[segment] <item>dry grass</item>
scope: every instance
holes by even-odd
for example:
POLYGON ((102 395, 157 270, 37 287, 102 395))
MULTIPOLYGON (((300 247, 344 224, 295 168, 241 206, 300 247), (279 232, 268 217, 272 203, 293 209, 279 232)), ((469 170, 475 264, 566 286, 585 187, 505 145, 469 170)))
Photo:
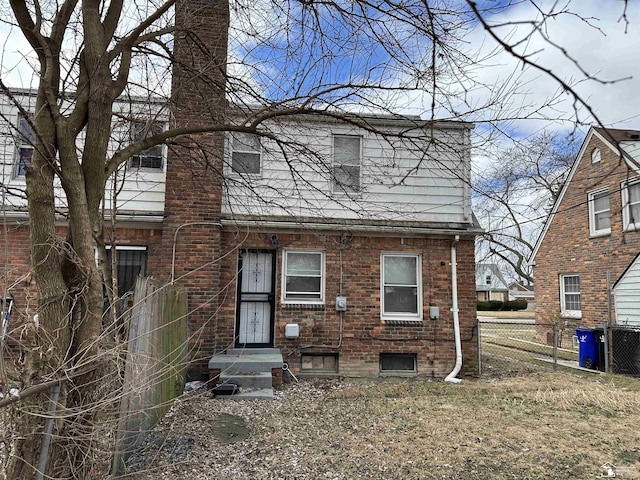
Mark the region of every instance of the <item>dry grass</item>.
POLYGON ((509 376, 487 377, 452 385, 437 381, 306 381, 287 386, 275 402, 236 402, 213 399, 201 394, 181 398, 154 434, 156 448, 151 448, 143 459, 152 460, 147 466, 151 470, 128 477, 137 480, 185 478, 194 479, 495 479, 595 479, 605 472, 599 467, 606 462, 628 468, 618 470, 618 478, 640 478, 640 381, 625 379, 624 388, 599 375, 596 381, 559 373, 532 372, 525 375, 518 367, 494 364, 490 371, 508 372, 509 376), (212 433, 216 420, 224 413, 239 415, 249 425, 249 437, 228 445, 218 441, 212 433), (161 445, 182 445, 174 451, 161 445))

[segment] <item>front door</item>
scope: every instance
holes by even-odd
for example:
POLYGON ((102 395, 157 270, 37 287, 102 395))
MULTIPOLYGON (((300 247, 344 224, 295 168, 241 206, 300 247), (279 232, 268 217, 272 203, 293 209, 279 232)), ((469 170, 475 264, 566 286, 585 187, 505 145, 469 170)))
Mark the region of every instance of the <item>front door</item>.
POLYGON ((275 299, 275 251, 267 250, 248 250, 240 250, 238 266, 238 276, 236 334, 236 346, 249 348, 256 347, 273 347, 273 338, 275 299))

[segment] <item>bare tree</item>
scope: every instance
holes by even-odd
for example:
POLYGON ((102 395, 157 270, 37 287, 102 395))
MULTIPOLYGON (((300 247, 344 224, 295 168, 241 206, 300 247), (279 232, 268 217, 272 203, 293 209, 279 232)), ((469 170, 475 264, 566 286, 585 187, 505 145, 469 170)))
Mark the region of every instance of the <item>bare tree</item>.
POLYGON ((508 269, 512 278, 534 283, 531 268, 526 262, 534 248, 536 240, 569 172, 581 143, 575 134, 563 136, 555 132, 543 131, 519 142, 513 147, 499 153, 498 158, 479 174, 474 183, 476 194, 474 208, 486 229, 486 233, 477 239, 477 257, 486 261, 490 259, 508 269))
MULTIPOLYGON (((499 85, 478 82, 474 71, 502 50, 513 54, 523 64, 543 72, 557 82, 561 92, 571 92, 578 106, 589 107, 566 81, 518 50, 509 36, 500 36, 505 25, 491 23, 492 15, 511 6, 482 8, 474 2, 423 1, 391 2, 232 2, 217 0, 205 6, 218 12, 208 32, 225 48, 208 53, 208 41, 193 30, 200 4, 195 0, 138 3, 95 0, 49 2, 10 0, 2 21, 20 32, 30 47, 23 64, 34 69, 35 105, 31 112, 5 81, 0 87, 30 123, 35 133, 33 158, 26 168, 26 194, 31 225, 31 254, 38 295, 39 328, 33 334, 21 375, 22 387, 34 394, 21 400, 21 416, 17 419, 6 461, 10 478, 34 478, 37 470, 41 428, 48 401, 43 389, 64 378, 59 402, 66 413, 55 423, 60 441, 53 445, 47 474, 55 478, 92 478, 96 425, 114 412, 106 410, 104 383, 117 369, 117 356, 103 328, 103 276, 94 259, 95 247, 105 260, 105 193, 111 179, 134 155, 163 142, 183 153, 216 150, 221 144, 203 141, 202 133, 233 131, 255 133, 276 139, 284 150, 304 151, 304 146, 292 139, 277 138, 266 122, 286 116, 321 114, 373 130, 377 129, 350 111, 383 113, 394 109, 422 115, 421 119, 412 118, 409 130, 421 129, 428 136, 429 125, 437 119, 484 121, 492 123, 526 117, 541 118, 541 111, 558 100, 554 97, 524 110, 513 106, 511 99, 522 87, 515 73, 499 85), (123 121, 132 123, 157 116, 169 117, 185 105, 172 103, 188 78, 198 78, 202 98, 210 99, 210 115, 154 133, 149 122, 145 135, 112 151, 109 147, 114 130, 113 112, 123 121), (466 35, 479 24, 497 40, 497 50, 481 53, 466 42, 466 35), (56 181, 64 190, 67 239, 57 237, 56 181), (176 65, 173 35, 194 51, 194 61, 176 65), (117 104, 134 97, 154 104, 143 116, 133 108, 118 111, 117 104), (223 108, 229 102, 241 108, 229 118, 223 108), (469 91, 483 91, 482 100, 471 98, 469 91), (172 67, 183 73, 171 77, 172 67), (226 56, 227 33, 231 50, 226 56)), ((546 22, 561 15, 580 16, 580 11, 554 5, 544 12, 536 5, 536 18, 527 24, 532 34, 543 33, 546 22)), ((378 132, 384 136, 404 137, 406 132, 378 132)), ((303 181, 292 163, 291 172, 301 186, 303 181)), ((595 79, 588 71, 583 77, 595 79)))

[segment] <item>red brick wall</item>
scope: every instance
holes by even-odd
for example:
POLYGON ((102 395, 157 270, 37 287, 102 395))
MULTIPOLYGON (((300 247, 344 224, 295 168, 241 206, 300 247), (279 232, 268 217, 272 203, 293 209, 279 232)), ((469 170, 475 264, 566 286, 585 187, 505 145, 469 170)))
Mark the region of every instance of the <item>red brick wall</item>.
MULTIPOLYGON (((417 353, 418 373, 423 376, 444 377, 451 371, 455 363, 455 350, 451 306, 451 278, 450 251, 452 239, 352 236, 343 243, 342 257, 343 271, 343 294, 347 295, 348 309, 344 314, 342 343, 339 349, 329 348, 339 343, 340 315, 335 310, 335 297, 339 293, 340 275, 340 235, 274 232, 251 233, 248 237, 227 232, 223 233, 223 251, 230 253, 221 261, 221 283, 225 288, 214 339, 216 350, 234 346, 236 277, 239 248, 277 249, 276 280, 275 346, 281 350, 292 371, 299 372, 301 353, 339 353, 339 374, 354 376, 378 376, 380 353, 417 353), (423 298, 424 320, 416 325, 389 325, 380 320, 380 252, 414 252, 422 255, 423 298), (288 248, 309 248, 325 250, 326 272, 325 305, 320 308, 292 307, 280 303, 283 250, 288 248), (284 331, 286 323, 299 323, 301 336, 297 339, 285 339, 284 331), (436 320, 429 319, 429 304, 440 307, 440 318, 436 320), (277 247, 270 242, 274 233, 279 241, 277 247), (299 348, 308 345, 318 345, 311 348, 299 348)), ((458 291, 464 358, 464 372, 477 373, 477 339, 475 335, 475 273, 473 240, 464 239, 458 245, 458 291)))
MULTIPOLYGON (((580 278, 582 319, 566 319, 571 324, 598 325, 608 320, 607 284, 607 272, 610 273, 611 287, 616 282, 640 250, 640 232, 623 232, 621 191, 621 182, 634 176, 623 161, 594 135, 590 142, 559 207, 558 212, 553 219, 536 256, 535 277, 536 321, 542 323, 552 322, 560 317, 559 274, 578 274, 580 278), (611 235, 589 238, 588 193, 604 186, 608 187, 611 216, 611 235), (603 157, 599 163, 591 164, 591 151, 596 147, 600 148, 603 157)), ((615 322, 614 304, 612 300, 612 318, 615 322)))
MULTIPOLYGON (((10 323, 10 334, 9 345, 16 345, 20 340, 22 327, 27 319, 31 318, 37 311, 37 293, 32 272, 30 256, 29 225, 8 225, 5 230, 0 225, 0 296, 4 294, 6 288, 15 301, 10 323), (7 255, 5 255, 5 239, 7 246, 7 255)), ((114 237, 116 244, 121 245, 147 246, 149 259, 159 257, 161 237, 161 230, 132 228, 117 229, 114 237)), ((57 231, 59 239, 63 241, 66 234, 66 227, 58 227, 57 231)), ((147 273, 153 275, 153 268, 158 268, 149 263, 147 273)))

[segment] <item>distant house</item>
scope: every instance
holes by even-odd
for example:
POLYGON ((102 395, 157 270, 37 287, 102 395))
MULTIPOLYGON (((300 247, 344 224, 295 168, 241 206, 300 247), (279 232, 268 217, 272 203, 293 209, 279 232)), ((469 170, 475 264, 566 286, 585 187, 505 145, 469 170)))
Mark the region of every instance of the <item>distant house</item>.
POLYGON ((478 301, 487 301, 491 300, 506 301, 509 299, 509 288, 497 265, 488 263, 476 264, 476 292, 478 301))
POLYGON ((509 285, 509 300, 525 300, 527 303, 527 309, 533 309, 535 305, 534 286, 531 284, 527 284, 519 282, 514 282, 509 285))
POLYGON ((536 287, 536 321, 543 322, 559 317, 572 324, 595 326, 611 320, 619 325, 640 325, 640 183, 640 131, 590 128, 563 188, 560 193, 535 247, 532 257, 536 287), (612 291, 612 299, 608 298, 608 291, 612 291))

